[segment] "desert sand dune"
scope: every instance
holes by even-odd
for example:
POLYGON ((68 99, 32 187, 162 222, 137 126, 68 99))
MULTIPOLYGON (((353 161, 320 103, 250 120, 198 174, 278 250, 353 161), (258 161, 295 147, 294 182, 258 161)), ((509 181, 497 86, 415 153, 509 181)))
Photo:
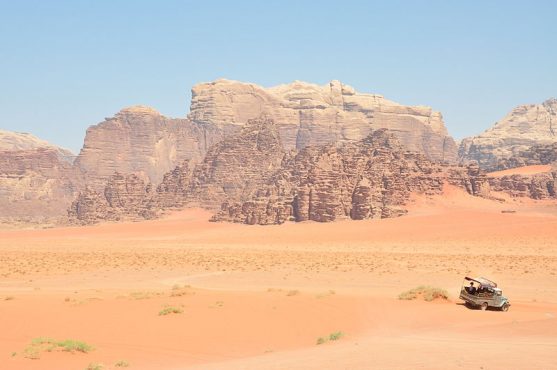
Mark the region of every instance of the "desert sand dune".
POLYGON ((548 202, 495 201, 472 197, 450 187, 443 198, 414 198, 410 214, 396 219, 289 224, 265 227, 208 222, 209 212, 194 209, 177 212, 159 220, 37 230, 8 230, 0 233, 0 369, 84 369, 90 364, 100 363, 113 370, 117 361, 126 361, 131 369, 384 369, 470 369, 553 369, 557 359, 557 206, 548 202), (471 310, 460 304, 457 296, 464 274, 487 276, 497 281, 513 304, 509 312, 471 310), (41 352, 38 359, 27 359, 32 338, 48 336, 58 340, 70 338, 87 342, 95 348, 87 353, 70 353, 55 349, 41 352), (401 292, 425 284, 448 290, 450 300, 404 301, 396 299, 401 292), (341 331, 339 340, 316 341, 341 331), (167 307, 182 312, 158 315, 167 307), (512 208, 516 213, 500 212, 512 208))

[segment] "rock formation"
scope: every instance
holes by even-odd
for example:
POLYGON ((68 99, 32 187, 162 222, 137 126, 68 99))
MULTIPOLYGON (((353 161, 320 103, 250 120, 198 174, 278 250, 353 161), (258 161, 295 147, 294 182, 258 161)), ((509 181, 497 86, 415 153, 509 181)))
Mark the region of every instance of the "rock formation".
MULTIPOLYGON (((301 221, 310 220, 324 222, 348 218, 358 220, 370 218, 396 217, 406 213, 405 206, 412 192, 431 194, 441 194, 444 183, 449 177, 444 167, 433 163, 421 154, 405 150, 393 135, 383 129, 372 132, 366 139, 358 141, 307 147, 297 154, 286 157, 281 167, 255 195, 252 199, 246 202, 224 202, 221 211, 212 220, 217 221, 228 221, 252 224, 280 224, 286 221, 301 221)), ((481 184, 482 174, 473 170, 454 169, 450 176, 453 183, 466 188, 466 184, 471 184, 469 192, 480 194, 488 185, 481 184), (471 179, 475 176, 479 176, 478 180, 471 179)))
POLYGON ((357 93, 353 88, 334 80, 325 87, 298 81, 288 84, 266 89, 254 84, 225 80, 219 80, 214 82, 195 85, 192 90, 192 100, 189 118, 194 122, 216 126, 227 132, 234 130, 249 120, 265 113, 277 124, 285 149, 301 149, 309 145, 320 145, 337 141, 341 142, 364 139, 372 129, 388 128, 399 140, 407 150, 423 153, 432 160, 451 162, 456 161, 457 153, 456 144, 448 134, 443 122, 441 114, 428 107, 416 106, 404 106, 385 99, 381 95, 357 93))
POLYGON ((519 165, 523 163, 534 164, 539 164, 532 160, 523 160, 527 156, 531 147, 557 143, 557 99, 550 99, 540 104, 523 105, 514 109, 504 118, 489 129, 477 136, 463 140, 459 149, 459 156, 462 162, 474 160, 478 162, 481 168, 488 170, 497 170, 519 165))
POLYGON ((500 170, 532 165, 545 165, 557 162, 557 142, 550 144, 541 144, 532 146, 525 150, 519 152, 508 158, 503 158, 498 161, 497 169, 500 170))
POLYGON ((66 209, 81 187, 82 181, 78 171, 72 166, 72 153, 27 134, 13 133, 5 131, 0 131, 0 221, 50 222, 63 215, 66 209))
POLYGON ((83 148, 76 160, 76 164, 83 172, 89 185, 97 190, 102 188, 108 178, 115 172, 135 174, 144 180, 154 183, 159 183, 162 179, 164 174, 186 159, 199 161, 203 158, 208 147, 221 139, 221 134, 208 125, 195 124, 186 119, 173 119, 165 117, 152 108, 141 106, 136 106, 123 109, 112 118, 108 118, 103 122, 88 129, 86 135, 83 148))
POLYGON ((114 173, 108 180, 103 192, 102 193, 88 187, 83 190, 72 203, 68 210, 68 217, 72 223, 90 224, 101 221, 116 221, 126 219, 150 219, 156 217, 160 206, 153 199, 153 189, 151 183, 147 184, 135 174, 124 175, 119 173, 114 173))
POLYGON ((44 140, 38 138, 28 133, 13 132, 0 129, 0 151, 4 152, 9 151, 21 151, 39 149, 49 149, 57 153, 60 158, 72 163, 75 156, 72 152, 54 145, 44 140))
POLYGON ((204 160, 195 166, 186 160, 164 175, 162 181, 155 190, 134 174, 125 176, 117 173, 110 177, 101 194, 90 189, 80 194, 69 211, 72 222, 92 223, 104 220, 115 220, 127 218, 151 218, 156 216, 160 210, 194 205, 207 208, 218 209, 224 201, 245 201, 260 188, 263 184, 280 166, 284 153, 277 129, 272 120, 263 117, 249 121, 239 132, 232 134, 210 148, 204 160))
POLYGON ((0 220, 14 220, 34 222, 61 216, 78 191, 82 183, 79 174, 71 164, 61 157, 57 150, 46 148, 11 151, 0 151, 0 210, 0 220))
POLYGON ((255 119, 250 119, 240 132, 229 136, 209 149, 205 158, 193 171, 191 184, 188 193, 191 200, 204 207, 218 209, 224 200, 235 201, 243 201, 248 199, 265 181, 273 173, 280 167, 284 152, 280 137, 277 128, 272 119, 263 116, 255 119))
POLYGON ((513 197, 526 197, 538 200, 549 199, 557 199, 557 169, 554 168, 551 172, 528 175, 521 175, 517 174, 494 177, 489 177, 489 183, 492 189, 495 191, 505 192, 513 197))

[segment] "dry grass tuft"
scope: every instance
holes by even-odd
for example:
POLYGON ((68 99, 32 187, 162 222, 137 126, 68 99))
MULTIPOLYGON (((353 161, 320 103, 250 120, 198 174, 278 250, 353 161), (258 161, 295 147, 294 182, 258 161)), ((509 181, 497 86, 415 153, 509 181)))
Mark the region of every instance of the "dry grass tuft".
POLYGON ((417 297, 422 297, 425 301, 429 302, 437 299, 441 299, 448 300, 448 292, 444 289, 427 286, 422 285, 410 290, 409 290, 402 293, 397 297, 401 300, 413 300, 419 298, 417 297))

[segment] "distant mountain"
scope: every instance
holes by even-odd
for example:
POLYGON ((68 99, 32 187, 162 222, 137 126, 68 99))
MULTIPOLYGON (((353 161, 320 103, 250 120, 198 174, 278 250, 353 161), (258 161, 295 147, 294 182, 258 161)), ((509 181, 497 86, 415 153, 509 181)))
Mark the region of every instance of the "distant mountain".
POLYGON ((336 80, 322 86, 299 81, 270 88, 264 88, 254 84, 221 79, 214 82, 199 84, 193 87, 191 108, 189 117, 193 122, 220 127, 224 129, 243 125, 249 120, 265 114, 275 122, 286 150, 293 149, 302 149, 309 145, 319 145, 334 142, 343 142, 363 139, 373 130, 384 128, 390 130, 407 149, 425 154, 428 158, 437 161, 455 162, 457 158, 457 148, 455 142, 448 134, 440 113, 424 106, 405 106, 386 99, 378 94, 358 93, 351 87, 336 80))
POLYGON ((462 162, 473 160, 478 162, 481 168, 488 170, 498 170, 528 164, 542 164, 536 158, 548 156, 542 153, 537 155, 536 152, 544 152, 551 151, 552 144, 557 143, 557 99, 550 99, 540 104, 521 105, 515 108, 505 117, 480 135, 462 140, 459 150, 459 157, 462 162))
POLYGON ((13 132, 0 129, 0 151, 15 151, 20 150, 43 149, 51 149, 58 153, 61 157, 70 162, 73 162, 75 155, 70 151, 57 146, 36 137, 28 133, 13 132))
POLYGON ((78 193, 82 185, 82 181, 79 171, 72 165, 74 155, 69 151, 58 147, 31 135, 0 130, 0 221, 20 221, 41 222, 62 217, 72 200, 78 193))

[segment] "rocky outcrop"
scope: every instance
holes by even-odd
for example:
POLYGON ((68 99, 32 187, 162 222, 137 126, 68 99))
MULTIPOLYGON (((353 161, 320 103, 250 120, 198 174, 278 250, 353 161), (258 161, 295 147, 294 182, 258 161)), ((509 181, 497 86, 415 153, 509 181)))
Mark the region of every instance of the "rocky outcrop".
POLYGON ((190 186, 188 192, 189 200, 207 208, 218 209, 224 200, 235 201, 246 201, 280 166, 284 152, 278 130, 273 120, 266 116, 262 116, 256 119, 250 119, 240 132, 229 136, 222 141, 210 148, 204 160, 194 169, 190 186))
POLYGON ((557 141, 556 143, 541 145, 535 145, 525 150, 521 151, 509 158, 504 158, 499 160, 496 169, 502 170, 532 165, 545 165, 557 162, 557 141))
POLYGON ((69 214, 73 222, 93 223, 105 220, 111 220, 155 217, 161 210, 193 205, 217 210, 224 201, 245 201, 259 189, 262 185, 280 166, 284 153, 277 129, 272 120, 263 116, 257 119, 250 120, 241 130, 211 147, 203 161, 195 166, 188 159, 164 175, 161 183, 155 189, 134 174, 125 176, 117 173, 110 177, 102 193, 89 190, 79 196, 70 209, 69 214))
POLYGON ((432 160, 452 162, 456 161, 457 155, 456 144, 448 134, 443 122, 441 114, 428 107, 418 106, 404 106, 388 100, 377 94, 362 94, 357 92, 350 86, 334 81, 322 86, 296 81, 290 84, 265 89, 254 84, 225 80, 219 80, 214 82, 195 85, 192 90, 192 100, 189 118, 196 123, 216 126, 227 132, 233 131, 249 120, 257 117, 264 113, 274 120, 279 130, 282 141, 286 149, 301 149, 310 145, 321 145, 333 142, 343 142, 363 139, 373 130, 384 128, 389 129, 408 150, 422 153, 432 160))
POLYGON ((72 153, 36 138, 28 134, 12 133, 5 131, 0 131, 0 221, 5 222, 17 221, 32 222, 48 222, 55 221, 64 214, 66 209, 77 194, 83 183, 79 172, 72 165, 72 153))
POLYGON ((137 176, 133 174, 125 175, 118 173, 114 173, 108 180, 103 192, 102 193, 88 187, 80 193, 68 209, 68 217, 72 223, 90 224, 102 221, 116 221, 126 219, 150 219, 155 218, 158 213, 160 206, 153 198, 154 192, 151 183, 147 184, 137 176))
POLYGON ((159 183, 162 179, 164 174, 186 159, 198 162, 203 158, 209 146, 221 139, 221 133, 210 125, 196 124, 187 119, 173 119, 165 117, 152 108, 141 106, 136 106, 122 110, 113 117, 88 129, 86 135, 83 148, 76 160, 76 164, 84 174, 89 186, 98 190, 102 188, 107 180, 114 172, 127 173, 133 173, 145 181, 159 183))
POLYGON ((179 208, 185 205, 187 201, 192 181, 192 171, 190 167, 190 160, 185 160, 182 164, 178 165, 175 169, 165 174, 161 183, 156 189, 157 195, 157 202, 164 208, 179 208))
POLYGON ((462 162, 477 161, 481 168, 488 170, 498 170, 526 164, 537 164, 535 154, 530 151, 532 147, 557 144, 557 99, 550 99, 540 104, 523 105, 514 109, 504 118, 492 127, 476 137, 467 138, 462 141, 459 150, 459 157, 462 162))
POLYGON ((489 198, 491 190, 489 180, 485 172, 480 168, 478 164, 474 162, 465 167, 449 167, 447 173, 447 181, 448 183, 465 189, 470 195, 489 198))
MULTIPOLYGON (((309 220, 325 222, 341 219, 360 219, 395 217, 407 213, 405 206, 411 193, 441 194, 444 183, 449 176, 445 167, 433 163, 422 154, 405 150, 395 137, 385 129, 372 132, 367 138, 359 141, 308 147, 302 150, 297 154, 288 156, 284 159, 281 167, 251 199, 245 202, 224 202, 221 211, 212 220, 217 221, 227 221, 251 224, 280 224, 286 221, 304 221, 309 220)), ((479 183, 485 180, 481 171, 455 169, 451 175, 454 183, 467 189, 472 193, 481 194, 487 186, 479 183), (471 179, 479 175, 481 179, 471 179)))
POLYGON ((13 132, 0 129, 0 151, 5 152, 10 151, 22 151, 40 149, 48 149, 57 153, 58 157, 72 163, 75 156, 71 151, 61 148, 46 141, 38 138, 28 133, 13 132))
POLYGON ((522 175, 518 174, 495 177, 490 177, 489 180, 490 185, 493 190, 506 193, 514 197, 526 197, 538 200, 551 199, 557 199, 557 170, 551 172, 528 175, 522 175))

